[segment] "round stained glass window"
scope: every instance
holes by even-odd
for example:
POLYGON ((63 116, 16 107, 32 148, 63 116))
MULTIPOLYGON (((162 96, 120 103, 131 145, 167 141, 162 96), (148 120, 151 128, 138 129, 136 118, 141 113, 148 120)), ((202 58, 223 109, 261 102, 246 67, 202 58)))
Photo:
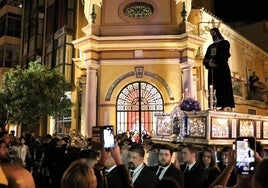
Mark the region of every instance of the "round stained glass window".
POLYGON ((154 9, 152 5, 148 3, 142 2, 134 2, 125 6, 123 11, 125 16, 126 16, 133 19, 144 19, 149 17, 154 13, 154 9))

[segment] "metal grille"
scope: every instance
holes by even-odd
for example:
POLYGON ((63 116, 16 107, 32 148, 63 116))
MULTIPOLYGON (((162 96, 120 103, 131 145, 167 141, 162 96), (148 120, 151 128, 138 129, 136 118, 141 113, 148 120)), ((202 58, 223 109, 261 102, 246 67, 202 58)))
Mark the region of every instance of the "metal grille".
POLYGON ((117 133, 122 133, 127 131, 136 133, 140 134, 149 132, 154 133, 156 132, 156 118, 153 113, 163 113, 163 100, 161 95, 159 91, 155 87, 150 84, 143 82, 136 82, 130 84, 123 88, 118 97, 117 102, 117 133))

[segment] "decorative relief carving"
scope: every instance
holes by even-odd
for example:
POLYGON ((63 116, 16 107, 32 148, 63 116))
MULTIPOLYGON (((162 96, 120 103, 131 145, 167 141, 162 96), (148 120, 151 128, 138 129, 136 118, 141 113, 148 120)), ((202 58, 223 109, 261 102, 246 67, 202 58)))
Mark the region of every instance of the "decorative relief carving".
POLYGON ((150 17, 154 12, 154 8, 151 4, 144 2, 133 2, 124 7, 123 11, 125 16, 128 16, 129 18, 138 19, 142 19, 150 17))

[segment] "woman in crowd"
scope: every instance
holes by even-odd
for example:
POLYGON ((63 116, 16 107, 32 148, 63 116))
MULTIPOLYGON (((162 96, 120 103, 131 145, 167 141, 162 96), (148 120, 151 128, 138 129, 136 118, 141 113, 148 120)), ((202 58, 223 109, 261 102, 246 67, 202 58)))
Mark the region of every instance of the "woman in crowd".
POLYGON ((210 185, 217 177, 220 173, 220 170, 217 165, 215 152, 212 148, 208 147, 202 151, 202 156, 201 161, 200 163, 202 167, 206 169, 207 177, 205 185, 205 188, 208 188, 210 185))
POLYGON ((94 167, 94 163, 90 163, 88 160, 84 159, 78 159, 70 164, 70 165, 64 173, 62 178, 61 185, 62 188, 96 188, 97 186, 97 180, 95 175, 93 165, 94 167))

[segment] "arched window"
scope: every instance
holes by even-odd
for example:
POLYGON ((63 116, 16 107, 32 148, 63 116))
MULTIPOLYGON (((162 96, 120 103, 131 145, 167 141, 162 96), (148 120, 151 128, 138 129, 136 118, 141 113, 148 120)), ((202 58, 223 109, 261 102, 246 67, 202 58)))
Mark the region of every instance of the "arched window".
POLYGON ((148 83, 142 82, 136 82, 128 85, 124 88, 122 90, 119 94, 117 100, 117 133, 121 133, 129 131, 140 135, 148 132, 155 133, 156 131, 156 118, 153 113, 163 113, 164 106, 163 105, 163 99, 160 93, 157 88, 152 85, 148 83))

